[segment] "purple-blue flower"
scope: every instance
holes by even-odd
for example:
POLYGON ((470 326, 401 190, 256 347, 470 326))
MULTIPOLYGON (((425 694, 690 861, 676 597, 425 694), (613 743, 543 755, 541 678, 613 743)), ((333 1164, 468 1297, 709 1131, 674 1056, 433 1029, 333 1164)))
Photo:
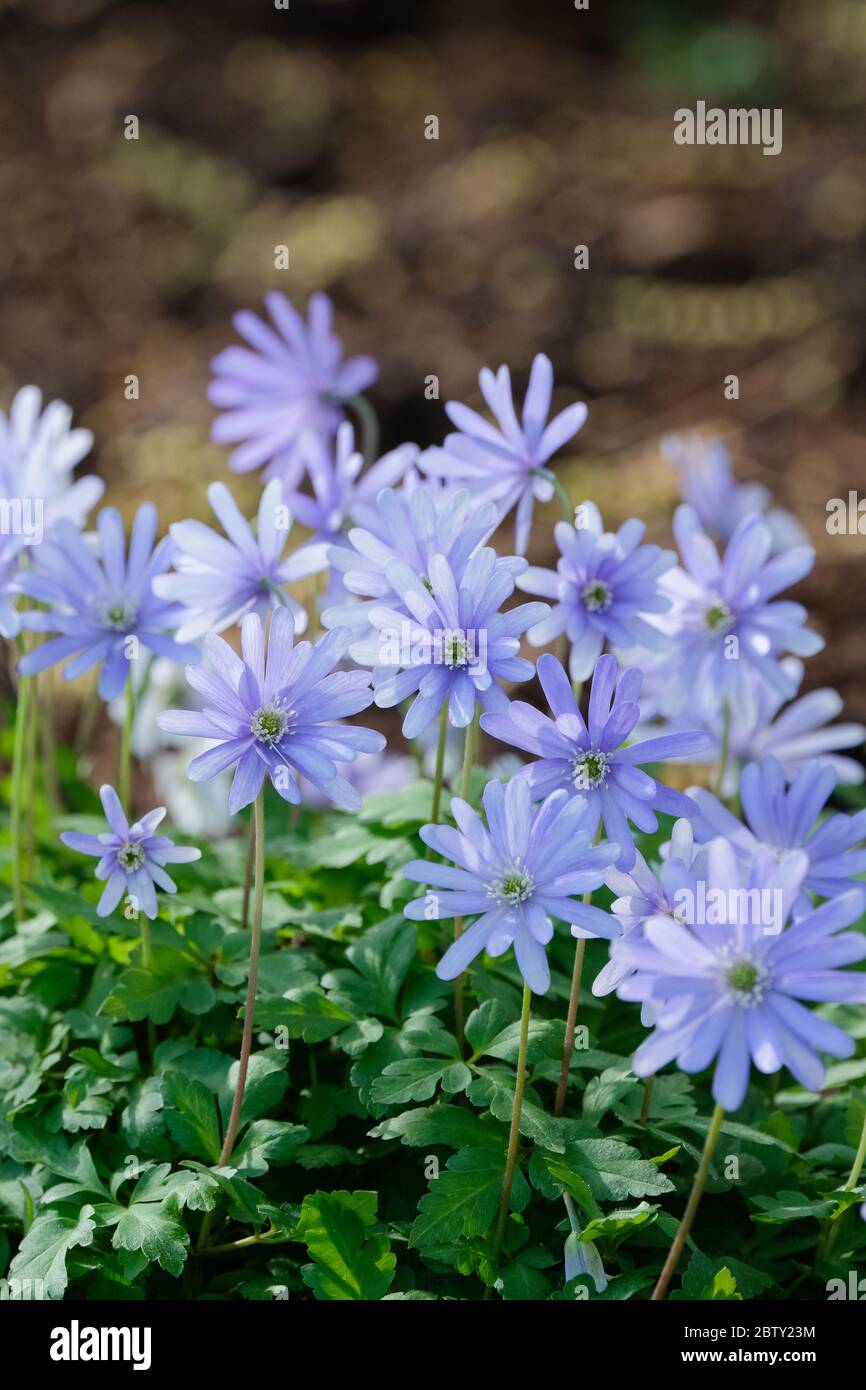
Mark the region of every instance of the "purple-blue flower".
POLYGON ((696 839, 703 843, 721 836, 729 840, 746 865, 765 847, 778 855, 799 848, 808 855, 808 869, 794 910, 798 916, 812 907, 807 893, 830 898, 850 887, 853 876, 866 872, 866 850, 862 847, 866 831, 866 809, 854 815, 836 814, 817 822, 838 781, 834 770, 815 761, 800 769, 788 787, 782 765, 774 758, 766 757, 761 764, 751 763, 744 769, 739 787, 745 825, 705 788, 692 788, 689 793, 700 811, 692 823, 696 839))
MULTIPOLYGON (((659 916, 678 921, 677 894, 686 889, 697 893, 697 879, 705 876, 706 849, 696 846, 691 821, 681 817, 674 825, 666 856, 654 871, 638 851, 628 873, 612 865, 605 874, 605 885, 617 895, 610 909, 621 926, 622 936, 639 940, 646 921, 659 916)), ((626 958, 610 959, 597 976, 592 987, 593 994, 599 997, 612 993, 635 969, 626 958)), ((655 1020, 653 1005, 644 1003, 640 1020, 649 1027, 655 1020)))
POLYGON ((157 522, 156 508, 148 502, 140 507, 134 520, 127 554, 123 525, 117 510, 104 508, 97 517, 98 554, 92 553, 74 524, 64 519, 57 523, 50 538, 31 552, 32 567, 21 573, 18 583, 23 593, 48 606, 49 611, 29 610, 21 615, 22 626, 31 631, 58 634, 21 658, 19 672, 30 676, 66 660, 65 678, 72 681, 100 663, 99 694, 106 701, 116 698, 125 687, 130 661, 139 659, 141 646, 181 664, 196 655, 196 648, 182 645, 167 634, 182 622, 182 608, 155 595, 152 582, 170 566, 173 545, 167 537, 154 547, 157 522))
POLYGON ((495 374, 486 367, 480 373, 479 384, 485 400, 497 422, 496 427, 477 412, 458 402, 447 402, 445 410, 458 432, 447 435, 443 447, 428 449, 419 460, 421 468, 432 475, 467 484, 478 496, 495 501, 501 520, 516 506, 515 549, 521 556, 527 549, 535 499, 545 503, 553 497, 552 476, 547 467, 552 455, 577 433, 587 418, 587 405, 576 402, 548 421, 553 387, 553 370, 549 358, 539 353, 533 362, 520 421, 514 407, 509 369, 503 364, 495 374))
POLYGON ((576 526, 563 521, 556 524, 554 532, 560 555, 556 571, 531 566, 516 582, 522 591, 555 601, 548 616, 528 632, 529 641, 543 647, 564 633, 570 643, 569 670, 573 681, 587 680, 605 644, 621 649, 644 648, 659 653, 669 644, 661 631, 646 621, 644 615, 664 613, 671 607, 671 600, 662 594, 657 580, 676 563, 676 554, 654 545, 640 545, 646 528, 640 520, 630 519, 615 533, 605 533, 599 509, 589 501, 576 508, 576 526))
POLYGON ((864 909, 864 891, 855 888, 827 902, 782 930, 767 926, 763 904, 769 903, 777 920, 786 921, 808 868, 808 856, 795 850, 780 863, 766 850, 744 869, 730 843, 718 838, 708 846, 706 880, 691 914, 684 894, 679 903, 684 925, 659 916, 647 921, 639 940, 633 935, 614 945, 612 955, 634 969, 618 988, 621 999, 653 1003, 658 1009, 656 1029, 639 1047, 632 1062, 636 1074, 646 1078, 675 1058, 681 1071, 701 1072, 716 1058, 712 1094, 726 1111, 736 1111, 746 1095, 751 1061, 765 1075, 786 1066, 801 1085, 816 1092, 823 1084, 824 1068, 817 1051, 844 1059, 854 1054, 854 1042, 840 1028, 810 1011, 799 1001, 866 1003, 866 975, 837 968, 866 958, 866 935, 841 930, 857 920, 864 909))
POLYGON ((208 392, 210 400, 224 412, 213 422, 212 437, 218 443, 239 444, 230 457, 231 468, 241 474, 267 465, 265 478, 279 477, 292 486, 298 481, 302 467, 295 448, 305 429, 331 437, 344 417, 344 401, 365 390, 378 376, 377 364, 369 356, 343 359, 341 341, 332 331, 333 306, 327 295, 318 292, 310 298, 306 323, 282 293, 274 291, 264 297, 273 327, 248 310, 234 316, 234 326, 250 347, 231 346, 220 353, 211 362, 214 378, 208 392))
POLYGON ((106 784, 101 787, 100 796, 110 831, 95 835, 67 831, 60 835, 61 841, 74 851, 99 858, 95 871, 96 879, 107 882, 97 907, 98 916, 107 917, 124 897, 131 901, 137 910, 151 920, 158 914, 157 887, 169 893, 176 893, 176 884, 165 871, 165 865, 192 862, 202 857, 198 848, 176 846, 168 837, 154 833, 165 815, 165 808, 157 807, 130 825, 113 787, 106 784))
MULTIPOLYGON (((838 692, 830 688, 815 689, 789 703, 755 673, 744 673, 752 686, 747 710, 731 722, 727 732, 727 760, 721 790, 725 798, 735 795, 742 766, 770 755, 777 758, 789 778, 812 760, 833 768, 840 783, 861 784, 866 775, 860 761, 842 755, 839 750, 861 746, 866 738, 866 726, 850 722, 832 724, 844 706, 838 692)), ((705 701, 687 701, 674 718, 658 721, 653 710, 650 721, 636 729, 637 739, 694 727, 702 728, 708 736, 707 751, 695 757, 697 763, 718 766, 725 733, 725 716, 720 702, 711 708, 705 701)), ((805 668, 797 658, 789 657, 783 660, 782 667, 795 688, 800 686, 805 668)), ((650 666, 646 672, 651 691, 664 696, 665 677, 661 667, 650 666)), ((643 708, 658 704, 651 692, 643 708)))
POLYGON ((373 506, 381 490, 399 484, 418 455, 417 445, 405 444, 381 457, 364 473, 364 456, 355 449, 353 428, 347 421, 338 427, 335 442, 307 431, 298 444, 298 456, 305 468, 313 494, 286 487, 285 499, 297 519, 321 540, 333 541, 340 537, 346 523, 357 511, 373 506))
POLYGON ((728 451, 720 439, 706 439, 694 433, 686 435, 668 435, 662 441, 662 451, 677 471, 682 499, 695 509, 703 525, 715 539, 728 543, 739 523, 750 515, 761 514, 772 535, 772 555, 807 541, 807 536, 791 513, 773 506, 770 491, 759 483, 740 483, 734 478, 728 451))
POLYGON ((160 576, 153 583, 157 596, 180 603, 184 612, 178 640, 193 640, 207 631, 219 632, 239 622, 251 610, 263 616, 280 605, 291 609, 299 633, 306 629, 307 615, 301 604, 284 592, 282 587, 327 568, 327 545, 318 541, 299 546, 288 557, 283 554, 293 520, 279 481, 274 479, 265 487, 259 503, 255 532, 240 512, 227 486, 216 482, 207 489, 211 506, 226 534, 225 538, 198 520, 186 520, 169 526, 175 548, 173 573, 160 576))
POLYGON ((366 671, 334 671, 352 640, 347 629, 335 629, 313 644, 307 641, 294 645, 294 624, 290 611, 280 607, 273 614, 267 639, 259 615, 250 612, 242 621, 242 658, 223 639, 208 633, 202 643, 211 668, 188 666, 187 682, 205 699, 202 711, 165 711, 156 719, 161 730, 178 735, 214 740, 214 746, 191 761, 187 774, 194 781, 206 781, 236 763, 229 799, 229 811, 233 815, 256 799, 266 776, 283 799, 298 804, 302 799, 297 777, 304 776, 333 803, 352 811, 361 805, 361 795, 337 771, 337 762, 352 762, 359 752, 379 752, 385 745, 384 736, 370 729, 332 722, 356 714, 370 705, 372 694, 366 671))
POLYGON ((614 845, 592 845, 593 825, 587 808, 563 792, 554 792, 535 808, 527 782, 513 778, 507 785, 489 781, 482 796, 488 827, 468 803, 455 797, 450 804, 458 828, 430 824, 421 829, 421 838, 433 850, 457 866, 422 860, 411 861, 403 871, 408 879, 430 885, 425 896, 407 905, 405 915, 414 920, 434 920, 477 915, 477 920, 459 936, 438 964, 436 974, 442 979, 456 979, 483 950, 497 958, 513 944, 520 974, 534 993, 545 994, 551 977, 545 949, 553 934, 553 918, 569 923, 575 936, 615 936, 619 928, 614 917, 574 898, 601 886, 605 869, 615 855, 614 845))
POLYGON ((536 667, 553 719, 523 701, 512 701, 506 713, 484 714, 481 719, 482 728, 497 739, 535 755, 537 760, 524 766, 515 776, 527 779, 536 800, 546 797, 557 787, 586 802, 593 833, 603 820, 608 840, 619 845, 618 867, 627 871, 635 862, 635 848, 629 821, 648 834, 657 830, 656 810, 676 816, 693 816, 696 809, 689 797, 662 784, 642 769, 641 764, 691 756, 705 746, 706 735, 690 731, 659 737, 631 747, 624 745, 640 716, 639 698, 643 676, 639 667, 625 668, 617 680, 618 663, 613 655, 604 655, 598 660, 592 682, 587 721, 583 718, 566 672, 553 655, 544 654, 536 667))
POLYGON ((783 697, 790 698, 796 689, 779 660, 786 652, 808 657, 823 648, 823 640, 804 626, 807 615, 802 605, 789 601, 774 601, 779 593, 810 572, 815 554, 810 546, 796 546, 771 559, 772 536, 762 518, 752 514, 738 524, 722 558, 705 532, 693 507, 683 504, 675 512, 674 531, 684 568, 671 570, 662 580, 662 590, 674 600, 673 610, 658 622, 676 640, 669 665, 665 701, 668 713, 696 700, 713 708, 727 698, 735 718, 747 717, 754 688, 746 676, 750 668, 783 697))
POLYGON ((379 493, 375 507, 364 507, 364 524, 351 529, 347 536, 348 546, 333 546, 329 553, 330 564, 341 576, 345 590, 366 602, 354 602, 326 609, 321 620, 326 627, 342 625, 366 628, 370 610, 382 600, 396 607, 401 601, 386 575, 388 565, 398 559, 424 582, 429 580, 430 563, 435 555, 445 556, 458 584, 472 555, 490 537, 498 518, 493 503, 478 503, 465 488, 446 495, 424 483, 409 490, 386 488, 379 493))
POLYGON ((403 607, 374 606, 368 616, 375 635, 354 643, 350 654, 359 664, 372 667, 376 705, 388 709, 415 695, 402 726, 405 738, 414 738, 430 725, 447 701, 449 722, 459 728, 470 725, 478 704, 485 710, 507 710, 508 700, 498 681, 525 681, 533 675, 532 663, 518 656, 520 635, 547 612, 546 604, 528 603, 502 613, 500 607, 513 593, 515 575, 525 567, 525 561, 515 557, 500 558, 487 546, 475 552, 459 578, 443 555, 433 555, 425 580, 400 559, 386 562, 386 578, 403 607))

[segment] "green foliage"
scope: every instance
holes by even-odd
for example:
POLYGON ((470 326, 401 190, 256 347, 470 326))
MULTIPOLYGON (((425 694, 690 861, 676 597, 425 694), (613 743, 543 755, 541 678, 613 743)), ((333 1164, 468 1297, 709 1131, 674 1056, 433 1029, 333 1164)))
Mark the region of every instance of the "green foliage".
MULTIPOLYGON (((564 1118, 553 1117, 574 942, 561 925, 550 947, 553 983, 549 997, 533 1001, 519 1155, 501 1255, 494 1254, 519 1045, 520 982, 511 956, 479 964, 466 981, 465 1044, 455 1036, 452 989, 433 973, 445 940, 439 923, 407 923, 401 907, 417 891, 402 878, 401 864, 422 852, 416 830, 429 813, 430 785, 419 781, 396 794, 371 795, 358 818, 304 811, 289 826, 283 805, 269 807, 265 915, 252 1055, 237 1139, 228 1167, 219 1167, 236 1082, 250 940, 241 923, 240 848, 208 846, 153 925, 153 957, 145 970, 136 922, 96 917, 88 866, 46 840, 29 919, 15 930, 10 913, 0 913, 0 1276, 38 1281, 45 1297, 370 1300, 481 1298, 488 1287, 506 1301, 647 1298, 677 1227, 712 1110, 708 1075, 660 1074, 643 1124, 643 1089, 628 1061, 643 1032, 634 1006, 582 997, 580 1018, 591 1034, 573 1056, 564 1118), (585 1273, 566 1282, 564 1255, 572 1217, 604 1265, 606 1289, 585 1273)), ((704 1200, 669 1296, 697 1300, 821 1297, 843 1262, 862 1263, 866 1242, 857 1213, 864 1187, 844 1191, 866 1106, 866 1026, 849 1006, 829 1006, 823 1012, 858 1038, 858 1056, 834 1068, 822 1096, 756 1077, 743 1109, 724 1121, 704 1200), (830 1225, 839 1232, 812 1267, 820 1232, 830 1225)), ((584 975, 589 983, 605 958, 604 943, 590 942, 584 975)))

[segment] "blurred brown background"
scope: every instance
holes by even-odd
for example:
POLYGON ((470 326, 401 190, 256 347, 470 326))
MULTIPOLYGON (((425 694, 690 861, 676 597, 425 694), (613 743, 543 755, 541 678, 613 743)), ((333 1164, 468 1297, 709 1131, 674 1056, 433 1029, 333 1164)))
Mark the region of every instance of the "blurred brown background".
MULTIPOLYGON (((277 286, 301 305, 316 287, 332 293, 347 350, 372 352, 383 368, 372 395, 382 419, 384 444, 440 441, 446 398, 476 401, 478 368, 509 361, 521 392, 535 351, 549 352, 557 371, 557 405, 582 397, 590 403, 589 421, 560 467, 573 499, 596 498, 611 526, 631 513, 646 517, 653 539, 667 540, 676 484, 656 445, 662 431, 694 425, 726 433, 740 476, 761 479, 798 515, 819 551, 817 569, 801 591, 829 645, 808 667, 806 685, 837 684, 851 717, 866 718, 864 536, 827 536, 826 500, 866 487, 863 386, 866 375, 866 6, 859 0, 591 2, 582 12, 569 0, 428 0, 423 4, 293 0, 287 12, 267 0, 149 3, 90 0, 0 0, 0 404, 29 380, 67 400, 98 439, 94 462, 108 482, 108 499, 129 512, 148 496, 159 502, 162 522, 207 512, 205 484, 228 473, 226 452, 209 443, 208 358, 233 339, 230 314, 277 286), (673 142, 673 112, 702 98, 712 105, 783 107, 784 150, 773 159, 756 147, 682 147, 673 142), (274 269, 274 245, 290 246, 291 270, 274 269), (424 377, 439 376, 442 400, 424 400, 424 377), (140 401, 124 400, 124 377, 140 377, 140 401), (723 399, 727 374, 740 376, 740 400, 723 399), (574 269, 575 245, 589 245, 590 269, 574 269), (140 139, 123 139, 125 116, 139 117, 140 139), (426 116, 439 117, 439 140, 424 139, 426 116)), ((535 560, 545 559, 554 506, 536 527, 535 560)), ((256 480, 235 481, 251 508, 256 480)))

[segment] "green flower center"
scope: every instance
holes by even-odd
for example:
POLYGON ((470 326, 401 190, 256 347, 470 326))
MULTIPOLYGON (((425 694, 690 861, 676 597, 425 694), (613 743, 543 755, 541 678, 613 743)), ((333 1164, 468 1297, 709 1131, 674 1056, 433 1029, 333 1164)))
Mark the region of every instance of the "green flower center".
POLYGON ((125 631, 133 625, 137 617, 137 610, 134 606, 123 601, 118 601, 103 607, 101 615, 103 624, 110 629, 117 631, 125 631))
POLYGON ((504 873, 497 883, 491 887, 490 893, 498 902, 516 905, 521 903, 531 896, 534 890, 534 881, 531 875, 525 870, 515 865, 504 873))
POLYGON ((252 715, 250 723, 250 730, 256 740, 269 747, 276 747, 285 735, 289 725, 289 714, 285 709, 275 703, 267 706, 263 706, 252 715))
POLYGON ((591 612, 604 612, 609 608, 613 600, 613 593, 608 584, 599 579, 586 581, 581 591, 581 599, 586 609, 591 612))
POLYGON ((712 632, 725 632, 733 625, 734 617, 729 607, 719 598, 707 608, 705 614, 705 621, 708 629, 712 632))
POLYGON ((737 1002, 749 1006, 757 1004, 763 996, 764 988, 767 972, 763 965, 747 959, 741 959, 735 961, 726 968, 725 977, 729 986, 737 997, 737 1002))
POLYGON ((462 634, 450 633, 443 638, 442 647, 442 663, 449 668, 463 668, 468 666, 470 655, 467 640, 462 634))
POLYGON ((583 791, 594 789, 603 783, 606 779, 608 771, 608 760, 604 753, 598 750, 590 750, 579 754, 575 759, 573 765, 573 784, 576 790, 583 791))
POLYGON ((127 842, 118 850, 117 855, 118 862, 124 870, 131 871, 140 867, 145 861, 145 852, 141 845, 133 842, 127 842))

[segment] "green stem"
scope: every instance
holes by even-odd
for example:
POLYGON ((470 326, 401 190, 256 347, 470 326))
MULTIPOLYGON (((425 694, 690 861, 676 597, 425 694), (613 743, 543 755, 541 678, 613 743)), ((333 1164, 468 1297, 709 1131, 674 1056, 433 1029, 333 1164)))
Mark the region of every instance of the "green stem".
POLYGON ((241 928, 247 929, 249 922, 249 906, 252 884, 252 880, 255 850, 255 817, 251 816, 250 821, 244 875, 241 921, 241 928))
POLYGON ((237 1082, 228 1124, 219 1160, 219 1167, 227 1165, 233 1149, 239 1125, 244 1096, 253 1035, 258 967, 261 939, 264 887, 264 793, 260 790, 255 803, 255 894, 247 990, 237 1082))
POLYGON ((644 1085, 643 1099, 639 1119, 639 1126, 644 1127, 648 1120, 655 1078, 654 1074, 646 1078, 644 1085))
POLYGON ((133 670, 131 662, 126 685, 126 703, 124 719, 121 732, 118 771, 118 797, 125 812, 131 820, 131 792, 132 758, 131 743, 135 712, 135 695, 133 683, 133 670))
POLYGON ((723 702, 723 724, 715 791, 717 796, 722 800, 722 791, 727 768, 730 747, 731 713, 729 702, 726 698, 723 702))
POLYGON ((502 1196, 493 1244, 492 1263, 497 1267, 504 1238, 509 1211, 511 1194, 517 1161, 520 1132, 520 1124, 526 1078, 526 1068, 531 1002, 531 992, 528 985, 524 984, 522 1004, 520 1036, 514 1097, 503 1184, 502 1196))
POLYGON ((660 1301, 664 1298, 685 1244, 701 1199, 725 1113, 722 1107, 716 1104, 708 1130, 701 1158, 685 1211, 668 1255, 651 1296, 651 1301, 660 1301))
MULTIPOLYGON (((22 921, 24 916, 24 854, 23 815, 25 782, 27 759, 27 733, 29 721, 31 678, 22 675, 19 680, 14 733, 10 818, 13 895, 16 921, 22 921)), ((23 656, 26 649, 23 638, 20 634, 17 641, 19 655, 23 656)))
MULTIPOLYGON (((841 1227, 841 1220, 844 1213, 840 1203, 835 1213, 825 1221, 818 1244, 816 1263, 829 1255, 841 1227)), ((850 1173, 842 1191, 852 1191, 857 1187, 866 1159, 866 1114, 865 1114, 858 1147, 850 1173)))
MULTIPOLYGON (((572 979, 566 1021, 561 1068, 554 1107, 554 1116, 560 1117, 564 1110, 575 1035, 583 966, 586 946, 586 938, 577 938, 576 943, 572 979)), ((591 903, 592 891, 584 892, 583 901, 585 905, 591 903)), ((601 834, 600 825, 593 842, 598 845, 601 834)))
POLYGON ((278 584, 267 577, 263 577, 260 582, 262 587, 275 595, 282 606, 289 608, 291 607, 288 597, 278 584))
POLYGON ((555 495, 559 503, 565 519, 574 525, 575 512, 567 493, 562 484, 552 469, 530 470, 536 474, 545 478, 550 481, 555 495))
POLYGON ((364 395, 358 394, 347 398, 346 402, 355 412, 361 425, 362 439, 362 450, 366 466, 371 467, 378 457, 379 443, 379 427, 378 418, 373 407, 364 395))
POLYGON ((434 779, 431 820, 434 825, 439 823, 443 777, 444 762, 448 728, 448 700, 443 702, 440 715, 434 779))
MULTIPOLYGON (((460 797, 468 802, 472 768, 475 759, 479 729, 480 710, 477 703, 473 719, 466 729, 463 761, 460 785, 460 797)), ((462 1057, 464 1050, 464 996, 465 974, 460 974, 454 981, 455 1032, 462 1057)), ((463 931, 463 918, 457 916, 454 920, 454 941, 458 939, 463 931)))

